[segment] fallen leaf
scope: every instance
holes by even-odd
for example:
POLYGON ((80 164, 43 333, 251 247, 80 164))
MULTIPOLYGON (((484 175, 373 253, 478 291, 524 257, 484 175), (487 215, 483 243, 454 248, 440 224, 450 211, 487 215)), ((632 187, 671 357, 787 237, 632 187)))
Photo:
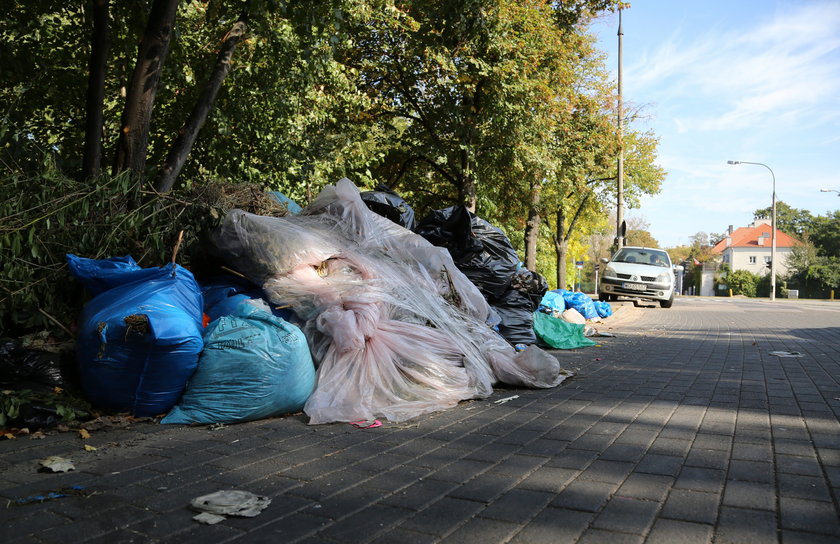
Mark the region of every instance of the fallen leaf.
POLYGON ((40 431, 36 431, 29 436, 30 439, 41 439, 45 438, 46 435, 42 432, 40 431))
POLYGON ((96 451, 97 449, 96 447, 89 445, 85 444, 87 445, 84 445, 84 449, 89 452, 96 451))
POLYGON ((85 429, 79 429, 79 435, 82 439, 86 439, 91 438, 91 434, 85 429))
POLYGON ((7 439, 14 439, 17 437, 12 433, 7 433, 9 432, 3 434, 3 436, 7 439))

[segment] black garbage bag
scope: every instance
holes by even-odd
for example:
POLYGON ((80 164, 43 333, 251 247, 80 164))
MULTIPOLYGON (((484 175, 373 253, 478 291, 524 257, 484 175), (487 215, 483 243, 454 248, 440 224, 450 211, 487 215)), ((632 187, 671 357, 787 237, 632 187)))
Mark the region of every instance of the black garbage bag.
POLYGON ((471 213, 462 204, 433 212, 427 216, 415 227, 414 231, 433 244, 447 249, 456 265, 479 289, 486 299, 492 304, 509 290, 511 278, 516 271, 519 263, 518 255, 506 235, 498 228, 471 213))
POLYGON ((532 303, 527 295, 515 289, 509 289, 505 294, 491 305, 502 319, 498 326, 499 333, 513 346, 537 344, 537 339, 533 327, 533 314, 532 303))
POLYGON ((360 195, 367 208, 376 213, 410 230, 414 229, 415 217, 414 210, 409 206, 407 202, 396 193, 383 185, 378 185, 375 191, 369 191, 361 192, 360 195))
POLYGON ((62 373, 62 360, 59 354, 22 347, 17 340, 5 339, 0 342, 0 383, 13 384, 24 382, 32 382, 51 387, 65 387, 65 378, 62 373))

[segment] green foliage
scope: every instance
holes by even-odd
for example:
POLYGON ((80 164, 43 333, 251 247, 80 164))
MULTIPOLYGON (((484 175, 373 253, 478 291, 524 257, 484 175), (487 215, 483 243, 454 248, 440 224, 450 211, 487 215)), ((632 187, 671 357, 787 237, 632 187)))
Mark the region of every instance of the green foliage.
POLYGON ((4 428, 10 420, 14 420, 19 416, 21 404, 25 401, 20 393, 25 393, 25 391, 20 392, 6 391, 2 391, 0 394, 0 428, 4 428))
MULTIPOLYGON (((814 218, 808 210, 794 208, 782 201, 776 201, 776 225, 778 230, 795 237, 800 237, 809 230, 814 218)), ((762 209, 755 210, 754 215, 755 219, 772 219, 772 206, 762 209)))
POLYGON ((813 218, 809 232, 809 239, 818 248, 821 255, 828 257, 840 258, 840 209, 826 214, 825 216, 820 215, 813 218))
POLYGON ((35 391, 31 389, 9 390, 0 391, 0 428, 3 428, 15 422, 21 415, 22 410, 29 405, 44 407, 54 411, 62 423, 67 423, 87 418, 92 412, 91 404, 80 396, 66 391, 60 388, 56 388, 52 390, 35 391))
POLYGON ((731 289, 733 295, 741 295, 749 297, 756 297, 756 288, 759 281, 759 276, 748 271, 744 270, 736 270, 726 274, 725 281, 729 289, 731 289))
POLYGON ((840 257, 820 254, 821 250, 811 243, 807 241, 801 245, 794 247, 788 258, 787 263, 789 274, 787 279, 788 287, 792 289, 798 289, 800 298, 828 298, 832 289, 840 294, 840 257))
POLYGON ((179 232, 183 230, 185 248, 196 241, 201 233, 217 223, 224 211, 213 209, 215 198, 206 198, 211 186, 189 189, 167 195, 152 195, 136 180, 125 174, 116 177, 104 176, 90 182, 80 182, 64 176, 56 167, 51 157, 47 155, 38 173, 6 172, 0 184, 0 261, 3 265, 0 280, 0 331, 28 330, 57 325, 68 331, 83 301, 83 294, 67 271, 65 254, 72 253, 91 258, 103 258, 131 254, 141 266, 158 266, 169 261, 179 232))
POLYGON ((646 230, 632 229, 627 231, 626 236, 626 244, 624 245, 632 246, 651 247, 656 248, 660 247, 658 241, 646 230))
MULTIPOLYGON (((615 99, 602 59, 586 26, 597 12, 617 7, 614 0, 578 0, 548 3, 535 0, 413 0, 397 4, 375 0, 326 0, 322 2, 253 2, 246 35, 233 56, 231 69, 171 195, 151 198, 136 179, 104 176, 87 184, 74 180, 81 160, 91 23, 90 4, 14 0, 0 15, 0 159, 9 172, 2 174, 0 240, 0 327, 44 327, 54 320, 68 327, 82 294, 68 286, 63 254, 73 252, 91 258, 130 253, 147 265, 165 263, 179 229, 191 240, 214 216, 192 202, 194 193, 217 182, 248 183, 279 190, 303 205, 325 185, 345 175, 364 189, 387 182, 411 203, 418 215, 475 196, 479 215, 506 230, 520 251, 529 187, 536 181, 545 181, 543 217, 549 219, 562 204, 577 223, 540 229, 538 271, 552 279, 553 234, 562 231, 577 255, 613 200, 617 141, 614 131, 615 99)), ((182 2, 154 105, 147 160, 149 180, 194 105, 223 38, 244 7, 241 1, 182 2)), ((112 1, 104 111, 103 164, 112 163, 128 83, 150 5, 147 0, 112 1)), ((627 203, 632 206, 641 194, 656 193, 665 174, 655 166, 656 138, 629 125, 624 135, 627 203)))

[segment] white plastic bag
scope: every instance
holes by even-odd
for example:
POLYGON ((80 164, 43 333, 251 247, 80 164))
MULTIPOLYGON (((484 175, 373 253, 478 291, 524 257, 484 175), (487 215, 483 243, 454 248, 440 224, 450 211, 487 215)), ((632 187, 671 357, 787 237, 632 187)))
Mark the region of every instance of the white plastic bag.
POLYGON ((580 312, 573 308, 569 308, 561 313, 561 318, 567 322, 577 324, 586 324, 586 319, 580 312))
POLYGON ((497 378, 540 388, 556 385, 558 375, 546 376, 557 368, 548 364, 517 358, 513 347, 485 324, 491 309, 476 287, 457 269, 447 251, 367 209, 356 187, 344 178, 334 186, 326 186, 313 203, 297 215, 278 218, 261 217, 239 211, 231 212, 214 238, 218 252, 233 267, 261 285, 269 302, 290 304, 305 322, 303 328, 318 370, 316 388, 304 407, 312 423, 370 420, 382 417, 401 422, 427 412, 449 408, 461 400, 488 397, 497 378))

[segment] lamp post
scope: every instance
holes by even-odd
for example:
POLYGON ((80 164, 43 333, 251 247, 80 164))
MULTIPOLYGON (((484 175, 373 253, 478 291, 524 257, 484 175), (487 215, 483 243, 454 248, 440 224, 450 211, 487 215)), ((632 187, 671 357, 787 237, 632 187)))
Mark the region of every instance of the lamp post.
POLYGON ((768 169, 771 174, 773 182, 772 204, 771 233, 771 247, 770 270, 771 279, 770 292, 770 301, 775 301, 776 273, 776 203, 775 180, 775 176, 771 168, 765 164, 756 162, 738 161, 730 160, 726 163, 732 165, 745 164, 749 164, 762 166, 768 169))
POLYGON ((824 189, 820 189, 820 192, 834 192, 838 193, 838 197, 840 197, 840 190, 823 188, 824 189))
POLYGON ((623 213, 624 173, 623 119, 622 86, 622 67, 623 61, 622 42, 623 38, 622 21, 622 10, 619 6, 618 47, 618 78, 617 83, 618 87, 617 108, 617 134, 619 145, 619 153, 617 167, 617 199, 616 222, 616 237, 615 241, 616 249, 619 250, 623 248, 626 227, 624 223, 623 213))

